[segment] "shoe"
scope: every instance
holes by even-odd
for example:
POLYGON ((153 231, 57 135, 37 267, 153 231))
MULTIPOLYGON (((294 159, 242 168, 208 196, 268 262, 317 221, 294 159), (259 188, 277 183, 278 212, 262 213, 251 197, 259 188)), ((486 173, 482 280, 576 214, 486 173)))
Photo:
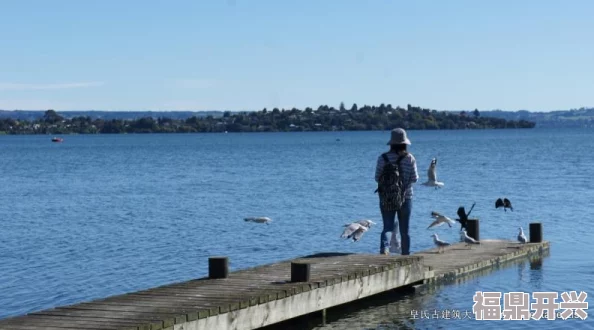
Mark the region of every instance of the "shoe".
POLYGON ((390 253, 388 249, 387 249, 382 253, 385 255, 390 255, 390 253))

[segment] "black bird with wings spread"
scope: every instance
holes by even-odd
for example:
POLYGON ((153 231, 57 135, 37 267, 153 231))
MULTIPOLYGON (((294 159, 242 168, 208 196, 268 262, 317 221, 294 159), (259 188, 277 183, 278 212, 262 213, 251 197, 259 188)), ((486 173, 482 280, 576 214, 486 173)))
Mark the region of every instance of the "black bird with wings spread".
POLYGON ((501 199, 502 198, 498 198, 495 203, 495 206, 496 208, 503 207, 505 212, 508 207, 512 212, 513 210, 513 208, 509 199, 505 198, 501 199))
POLYGON ((460 222, 461 226, 461 230, 464 229, 468 230, 467 225, 468 220, 468 216, 469 216, 476 203, 473 203, 473 204, 469 212, 467 213, 466 214, 464 206, 459 207, 457 211, 457 214, 459 218, 456 219, 456 221, 460 222))

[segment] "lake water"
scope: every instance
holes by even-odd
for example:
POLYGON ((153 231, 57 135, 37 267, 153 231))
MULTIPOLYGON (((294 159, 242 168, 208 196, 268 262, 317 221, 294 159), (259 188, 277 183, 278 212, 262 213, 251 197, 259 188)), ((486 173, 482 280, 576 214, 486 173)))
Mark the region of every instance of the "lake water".
MULTIPOLYGON (((50 136, 0 136, 0 318, 206 276, 207 258, 212 255, 228 255, 233 270, 318 252, 328 251, 378 253, 381 222, 373 178, 377 156, 386 149, 389 132, 275 133, 110 135, 66 136, 63 143, 50 143, 50 136), (339 239, 343 223, 368 217, 378 222, 357 244, 339 239), (274 220, 270 226, 243 222, 245 216, 269 216, 274 220)), ((471 216, 480 218, 481 239, 515 239, 520 224, 528 232, 528 222, 542 221, 545 239, 551 241, 551 253, 539 266, 525 262, 425 293, 409 294, 387 302, 345 312, 332 318, 326 329, 475 329, 496 329, 502 325, 492 321, 429 319, 411 320, 411 311, 472 310, 474 291, 550 291, 561 292, 575 290, 594 295, 594 257, 591 207, 594 196, 592 130, 533 129, 519 130, 410 131, 411 151, 416 156, 421 183, 426 179, 426 171, 432 157, 438 157, 438 177, 446 186, 439 190, 416 185, 411 222, 412 252, 432 248, 431 230, 427 230, 432 209, 454 218, 458 207, 476 204, 471 216), (514 205, 513 212, 493 207, 498 197, 508 197, 514 205)), ((505 327, 517 329, 566 328, 594 328, 592 312, 587 320, 506 321, 505 327)), ((457 227, 436 229, 441 238, 451 241, 458 239, 457 227)))

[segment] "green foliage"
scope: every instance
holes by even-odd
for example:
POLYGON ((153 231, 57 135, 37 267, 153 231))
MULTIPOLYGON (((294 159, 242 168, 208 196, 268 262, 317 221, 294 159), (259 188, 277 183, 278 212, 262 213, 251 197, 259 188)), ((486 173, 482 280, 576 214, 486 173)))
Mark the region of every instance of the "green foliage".
POLYGON ((30 121, 24 120, 0 119, 0 131, 9 134, 110 134, 133 133, 183 133, 206 132, 261 132, 294 131, 343 131, 388 130, 399 126, 408 130, 469 129, 530 128, 536 126, 534 122, 523 120, 515 121, 498 118, 486 117, 475 110, 473 114, 431 110, 413 106, 409 104, 406 109, 390 105, 370 106, 366 105, 359 107, 354 103, 349 111, 342 102, 338 110, 323 104, 315 110, 308 107, 304 111, 294 108, 290 110, 274 108, 271 112, 266 109, 260 111, 235 113, 225 112, 223 116, 216 118, 212 116, 200 117, 193 116, 185 119, 143 117, 138 119, 94 119, 82 116, 65 119, 53 110, 48 110, 43 118, 30 121))

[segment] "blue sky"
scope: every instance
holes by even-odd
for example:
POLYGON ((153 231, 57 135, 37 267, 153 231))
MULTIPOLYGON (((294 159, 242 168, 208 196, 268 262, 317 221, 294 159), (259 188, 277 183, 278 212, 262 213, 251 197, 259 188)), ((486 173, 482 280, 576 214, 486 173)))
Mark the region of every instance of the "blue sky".
POLYGON ((594 106, 594 1, 553 1, 549 0, 489 1, 285 0, 281 1, 245 0, 165 1, 0 0, 0 109, 113 110, 246 110, 279 107, 316 107, 321 104, 338 105, 389 103, 404 106, 408 103, 434 109, 490 109, 543 111, 594 106))

